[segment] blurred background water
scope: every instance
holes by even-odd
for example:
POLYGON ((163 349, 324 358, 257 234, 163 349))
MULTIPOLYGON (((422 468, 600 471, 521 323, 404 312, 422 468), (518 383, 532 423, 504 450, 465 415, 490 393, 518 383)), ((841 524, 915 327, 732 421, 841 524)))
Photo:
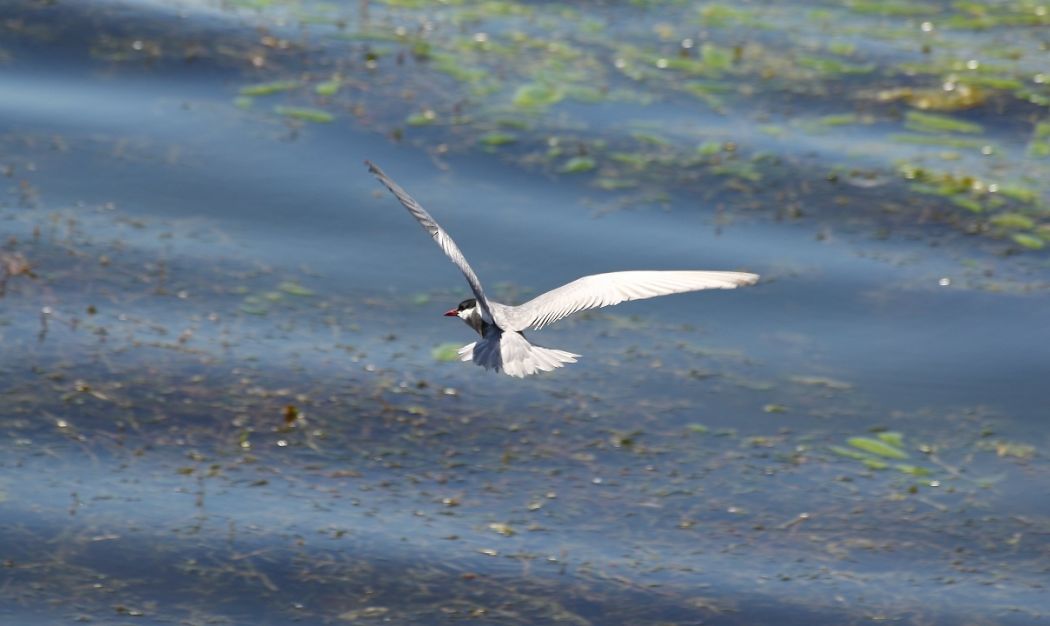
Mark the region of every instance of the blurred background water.
POLYGON ((1037 2, 575 3, 237 0, 196 2, 13 0, 0 7, 1 344, 0 617, 9 624, 109 623, 688 624, 1033 624, 1049 621, 1047 442, 1050 89, 1047 84, 1047 7, 1037 2), (447 359, 449 348, 472 341, 470 329, 439 315, 469 294, 462 278, 362 164, 372 159, 420 200, 454 236, 496 299, 515 303, 587 273, 628 269, 734 269, 763 275, 755 288, 669 297, 578 315, 530 338, 585 357, 553 374, 516 381, 447 359))

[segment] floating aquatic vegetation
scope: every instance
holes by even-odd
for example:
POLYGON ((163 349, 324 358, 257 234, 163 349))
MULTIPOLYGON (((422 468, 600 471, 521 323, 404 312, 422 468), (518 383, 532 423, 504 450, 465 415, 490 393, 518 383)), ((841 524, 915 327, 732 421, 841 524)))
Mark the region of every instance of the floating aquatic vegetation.
POLYGON ((831 41, 826 45, 826 49, 831 53, 842 56, 853 56, 856 52, 856 45, 850 42, 840 41, 831 41))
POLYGON ((565 95, 562 90, 547 83, 529 83, 520 86, 515 90, 512 101, 515 106, 528 109, 540 109, 548 107, 561 101, 565 95))
POLYGON ((697 146, 696 151, 699 155, 705 156, 709 156, 721 153, 724 147, 722 143, 714 141, 706 141, 697 146))
POLYGON ((801 66, 815 70, 823 76, 868 74, 876 70, 875 64, 864 64, 850 63, 834 58, 824 58, 806 55, 796 59, 801 66))
POLYGON ((623 92, 618 92, 611 94, 601 89, 583 85, 567 85, 564 91, 566 99, 572 100, 578 102, 591 104, 603 102, 610 99, 615 99, 623 96, 623 92))
POLYGON ((269 313, 269 308, 261 296, 247 296, 239 306, 239 310, 244 313, 251 315, 262 316, 269 313))
POLYGON ((985 140, 952 136, 896 133, 889 136, 889 140, 895 143, 916 145, 939 146, 961 149, 973 149, 981 151, 985 154, 994 154, 997 150, 985 140))
POLYGON ((1003 3, 992 3, 967 1, 954 3, 954 7, 962 13, 950 16, 943 22, 946 28, 982 30, 1007 26, 1050 26, 1050 12, 1044 4, 1033 2, 1003 3))
POLYGON ((940 11, 940 7, 935 4, 902 0, 890 0, 886 1, 876 0, 848 0, 844 3, 847 8, 857 13, 890 16, 912 17, 934 15, 940 11))
POLYGON ((489 77, 488 72, 484 69, 468 66, 462 55, 438 52, 429 53, 429 63, 431 67, 459 81, 473 85, 483 85, 489 77))
POLYGON ((1039 237, 1025 233, 1013 233, 1011 236, 1012 241, 1026 249, 1035 250, 1041 250, 1046 246, 1046 242, 1039 237))
POLYGON ((509 133, 497 131, 492 131, 481 136, 478 141, 482 145, 491 147, 502 146, 512 144, 517 142, 518 138, 516 135, 509 133))
POLYGON ((627 189, 636 187, 640 184, 636 181, 620 177, 616 178, 600 176, 591 181, 595 187, 608 191, 613 191, 627 189))
POLYGON ((651 164, 654 160, 652 156, 639 153, 614 152, 608 155, 612 161, 629 166, 633 169, 638 170, 642 170, 651 164))
POLYGON ((405 123, 410 126, 424 126, 433 124, 437 119, 436 113, 431 109, 427 109, 410 115, 406 118, 405 123))
POLYGON ((1037 194, 1031 189, 1016 183, 994 183, 983 180, 975 176, 931 170, 905 163, 899 165, 899 170, 904 177, 911 181, 910 190, 920 194, 941 196, 949 199, 952 203, 973 213, 998 212, 988 217, 982 230, 994 237, 1002 238, 1008 235, 1013 242, 1024 248, 1034 250, 1042 249, 1044 242, 1038 230, 1035 234, 1018 233, 1014 231, 1042 228, 1036 221, 1041 210, 1037 194))
POLYGON ((982 126, 978 124, 961 120, 943 115, 923 113, 916 111, 908 111, 905 117, 905 127, 913 131, 930 133, 943 132, 948 132, 974 134, 983 132, 982 126))
POLYGON ((326 81, 316 84, 314 88, 316 94, 326 97, 330 97, 336 95, 342 87, 343 82, 341 78, 337 77, 334 77, 326 81))
POLYGON ((562 173, 572 174, 588 172, 596 168, 596 161, 592 158, 588 156, 578 156, 569 159, 557 170, 562 173))
POLYGON ((733 178, 755 183, 761 181, 763 177, 762 173, 753 162, 743 161, 735 159, 731 159, 710 167, 710 171, 714 174, 721 176, 727 176, 733 178))
POLYGON ((447 362, 456 361, 460 359, 458 351, 462 346, 462 344, 454 343, 444 343, 432 349, 431 355, 434 360, 447 362))
POLYGON ((898 432, 880 432, 874 437, 852 437, 847 439, 848 447, 833 445, 827 449, 840 456, 861 462, 867 469, 880 470, 892 468, 904 474, 912 476, 927 476, 931 473, 929 469, 923 466, 906 463, 892 463, 892 461, 899 461, 908 459, 910 455, 904 450, 903 435, 898 432))
POLYGON ((692 95, 706 104, 714 111, 721 112, 724 110, 725 104, 721 94, 726 94, 732 90, 729 86, 709 81, 688 81, 680 84, 679 88, 686 93, 692 95))
POLYGON ((1001 213, 989 219, 989 224, 995 227, 1007 230, 1032 230, 1035 226, 1035 222, 1027 216, 1016 213, 1001 213))
POLYGON ((231 4, 236 7, 241 8, 257 10, 263 10, 273 5, 276 0, 230 0, 231 4))
MULTIPOLYGON (((586 183, 609 192, 633 189, 605 200, 618 206, 667 201, 666 188, 725 176, 724 185, 703 185, 707 199, 718 189, 743 191, 760 206, 773 206, 757 183, 776 177, 770 163, 722 153, 742 121, 749 130, 776 137, 820 134, 822 145, 854 145, 863 125, 885 124, 900 114, 896 102, 909 104, 902 123, 909 131, 889 135, 890 144, 935 147, 943 150, 897 150, 915 157, 968 164, 975 155, 996 157, 972 168, 986 179, 1000 159, 1012 160, 1017 152, 1011 136, 989 121, 985 140, 986 106, 1018 107, 1016 98, 1050 98, 1044 74, 1034 73, 1029 47, 1021 38, 1007 45, 979 40, 967 48, 942 26, 949 16, 981 17, 974 7, 857 0, 838 7, 818 7, 797 16, 776 6, 658 4, 663 14, 617 25, 586 10, 511 2, 397 6, 394 19, 355 24, 356 16, 347 11, 330 40, 359 46, 347 54, 375 75, 367 90, 345 88, 352 70, 343 61, 306 76, 332 77, 308 88, 326 104, 368 119, 395 138, 449 152, 488 151, 514 143, 530 148, 497 151, 503 159, 565 173, 598 172, 586 183), (641 148, 620 142, 613 131, 610 151, 592 149, 611 135, 578 108, 561 103, 600 103, 613 110, 660 102, 684 111, 691 97, 707 106, 695 113, 702 126, 712 125, 713 112, 727 117, 718 142, 683 124, 660 121, 631 135, 641 148), (769 114, 773 101, 800 104, 826 99, 831 94, 853 95, 864 102, 844 112, 788 121, 769 114), (757 31, 782 21, 800 29, 784 40, 757 31), (585 135, 578 147, 565 144, 539 147, 542 136, 585 135), (920 56, 874 54, 875 50, 915 51, 917 45, 930 48, 920 56), (372 109, 370 102, 384 97, 402 105, 372 109), (403 128, 429 125, 432 131, 405 136, 403 128), (430 26, 422 30, 409 26, 416 17, 426 17, 430 26), (844 25, 828 38, 827 24, 840 20, 844 25), (685 25, 707 29, 703 37, 691 36, 685 25), (933 113, 972 110, 965 118, 933 113), (878 72, 879 80, 859 81, 857 76, 878 72), (505 119, 517 122, 513 132, 503 132, 505 119), (734 29, 747 27, 751 35, 741 40, 734 29), (861 82, 877 87, 857 90, 861 82)), ((910 191, 947 198, 941 207, 924 198, 926 212, 969 232, 1007 240, 1013 235, 972 217, 1017 211, 1009 194, 953 185, 928 177, 908 182, 910 191), (944 207, 971 218, 969 222, 954 220, 944 207)), ((284 80, 245 86, 241 99, 295 89, 303 81, 284 80)), ((1030 157, 1050 154, 1047 131, 1039 124, 1025 146, 1030 157)), ((857 150, 854 155, 877 159, 894 149, 883 141, 879 151, 857 150)), ((1022 14, 1027 10, 987 6, 983 15, 1022 14)), ((325 23, 336 25, 339 11, 324 10, 325 23)), ((301 114, 300 120, 321 121, 328 116, 301 114)), ((1034 248, 1035 242, 1021 237, 1020 247, 1034 248)), ((1046 193, 1041 184, 1033 184, 1037 198, 1046 193)), ((776 208, 776 216, 802 210, 776 208)), ((865 163, 853 169, 871 170, 877 166, 865 163)))
POLYGON ((997 439, 981 442, 978 447, 982 449, 988 449, 993 450, 998 457, 1010 457, 1025 460, 1030 459, 1035 456, 1037 448, 1030 444, 997 439))
POLYGON ((846 441, 851 446, 858 449, 878 456, 895 459, 906 459, 909 455, 894 444, 882 438, 856 437, 852 437, 846 441))
POLYGON ((298 88, 300 85, 299 81, 285 80, 245 86, 238 91, 240 95, 253 97, 271 95, 290 91, 298 88))
POLYGON ((815 119, 814 123, 821 126, 832 127, 849 125, 862 123, 863 118, 856 114, 848 113, 846 114, 838 114, 828 115, 815 119))
POLYGON ((319 123, 326 123, 331 122, 335 119, 333 114, 323 110, 305 107, 301 107, 285 106, 281 105, 274 108, 275 112, 286 117, 304 121, 319 123))
POLYGON ((887 89, 876 92, 876 99, 883 102, 901 100, 916 108, 924 110, 951 111, 969 109, 986 103, 987 97, 983 90, 964 83, 956 85, 952 90, 946 90, 940 86, 933 88, 907 87, 887 89))
POLYGON ((1041 157, 1050 157, 1050 120, 1037 123, 1033 132, 1032 137, 1027 147, 1027 152, 1030 156, 1041 157))
POLYGON ((299 283, 294 281, 283 281, 277 287, 281 292, 298 297, 309 297, 315 295, 313 291, 303 286, 299 283))

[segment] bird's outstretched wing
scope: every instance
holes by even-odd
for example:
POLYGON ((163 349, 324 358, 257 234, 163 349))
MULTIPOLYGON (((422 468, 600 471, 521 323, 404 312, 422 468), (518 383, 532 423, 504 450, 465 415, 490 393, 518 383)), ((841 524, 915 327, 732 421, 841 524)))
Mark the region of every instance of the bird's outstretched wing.
POLYGON ((456 244, 448 234, 418 202, 414 199, 375 165, 369 161, 365 161, 371 173, 390 190, 401 203, 417 220, 430 235, 453 263, 458 267, 465 277, 485 318, 492 320, 490 308, 478 278, 456 244))
POLYGON ((627 301, 685 292, 708 289, 727 289, 754 284, 760 277, 752 273, 725 271, 624 271, 585 276, 541 295, 517 307, 513 307, 504 329, 513 330, 538 329, 581 310, 608 306, 627 301))

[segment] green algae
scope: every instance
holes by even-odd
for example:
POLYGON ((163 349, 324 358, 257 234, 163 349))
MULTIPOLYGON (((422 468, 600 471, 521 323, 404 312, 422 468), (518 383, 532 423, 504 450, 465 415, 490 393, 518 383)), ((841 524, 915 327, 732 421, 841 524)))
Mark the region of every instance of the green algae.
POLYGON ((856 52, 856 45, 850 42, 838 41, 831 41, 826 46, 827 51, 840 56, 853 56, 856 52))
POLYGON ((851 63, 835 58, 826 58, 809 55, 804 55, 796 59, 799 65, 816 71, 823 76, 852 75, 857 75, 868 74, 874 72, 877 66, 874 64, 863 64, 851 63))
POLYGON ((950 198, 952 203, 973 213, 980 213, 985 210, 984 206, 975 198, 967 196, 955 195, 950 198))
POLYGON ((462 344, 454 343, 444 343, 434 347, 431 351, 431 356, 435 361, 450 362, 461 360, 458 351, 462 346, 462 344))
POLYGON ((760 182, 763 178, 763 174, 754 163, 736 160, 731 160, 720 164, 711 166, 710 171, 718 176, 726 176, 754 183, 760 182))
POLYGON ((1042 121, 1036 124, 1026 150, 1028 155, 1043 158, 1050 157, 1050 120, 1046 121, 1042 121))
POLYGON ((310 297, 315 295, 315 292, 307 288, 295 281, 282 281, 277 288, 283 293, 298 297, 310 297))
POLYGON ((608 191, 614 191, 635 188, 639 186, 639 181, 621 177, 616 178, 600 176, 591 182, 596 187, 608 191))
POLYGON ((997 90, 1008 91, 1017 90, 1023 88, 1024 82, 1018 78, 993 76, 975 75, 961 76, 958 81, 963 84, 997 90))
POLYGON ((847 8, 857 13, 885 16, 912 17, 935 15, 939 12, 939 7, 934 4, 901 0, 849 0, 844 4, 847 8))
POLYGON ((515 143, 518 141, 518 136, 514 134, 497 131, 492 131, 481 136, 478 141, 481 145, 491 147, 503 146, 515 143))
POLYGON ((706 141, 697 146, 696 153, 702 156, 711 156, 723 152, 723 144, 715 141, 706 141))
POLYGON ((436 114, 433 110, 427 109, 423 111, 411 114, 405 119, 405 123, 410 126, 425 126, 433 124, 438 120, 436 114))
POLYGON ((579 156, 568 159, 558 170, 561 173, 571 174, 588 172, 594 170, 596 166, 596 162, 593 158, 586 156, 579 156))
POLYGON ((828 450, 836 455, 860 462, 865 468, 880 471, 892 468, 903 474, 914 477, 925 477, 930 475, 931 471, 926 467, 908 463, 892 463, 887 460, 905 460, 910 456, 904 451, 903 436, 900 432, 887 431, 877 433, 875 437, 852 437, 846 440, 849 447, 834 445, 828 446, 828 450))
POLYGON ((461 54, 455 54, 440 52, 431 52, 428 61, 432 68, 449 76, 458 81, 473 85, 479 85, 485 83, 489 78, 489 73, 484 69, 468 65, 461 54))
MULTIPOLYGON (((607 191, 635 189, 607 202, 620 207, 649 199, 660 203, 661 189, 689 179, 691 185, 722 177, 720 188, 764 196, 757 183, 773 179, 774 161, 752 161, 746 138, 719 132, 720 142, 701 139, 713 113, 739 120, 738 104, 754 101, 756 117, 748 122, 749 133, 781 138, 818 134, 830 143, 850 142, 862 125, 882 124, 901 115, 898 102, 908 104, 901 125, 909 131, 882 135, 883 143, 943 149, 905 152, 914 158, 964 162, 977 156, 1013 160, 1016 148, 997 126, 984 138, 985 105, 1011 106, 1005 98, 1046 96, 1047 88, 1019 65, 1031 59, 1025 44, 980 42, 964 54, 951 35, 941 31, 943 15, 920 29, 919 19, 931 10, 927 4, 850 2, 846 8, 855 15, 831 36, 801 43, 845 14, 838 8, 817 8, 804 17, 806 28, 786 42, 759 33, 746 39, 726 35, 721 29, 769 26, 773 20, 794 19, 777 7, 737 7, 718 3, 698 8, 675 3, 658 3, 668 17, 641 26, 591 18, 576 8, 498 3, 434 6, 434 12, 456 29, 425 31, 374 21, 355 34, 349 27, 331 38, 364 43, 367 67, 381 80, 372 88, 404 100, 404 108, 390 107, 391 137, 402 139, 402 127, 434 126, 433 130, 407 138, 412 142, 437 140, 442 150, 493 150, 516 143, 520 150, 500 150, 501 157, 528 167, 541 166, 565 174, 599 170, 595 157, 603 154, 601 172, 586 183, 607 191), (696 130, 656 123, 630 137, 642 146, 618 145, 608 151, 596 149, 601 138, 578 107, 554 107, 566 101, 610 106, 660 103, 684 107, 678 95, 702 101, 696 130), (853 94, 855 110, 811 119, 779 119, 761 108, 774 93, 798 103, 834 93, 853 94), (881 40, 898 49, 913 49, 917 38, 932 50, 896 63, 871 55, 869 42, 881 40), (566 135, 566 131, 580 142, 541 147, 525 134, 566 135), (422 99, 420 86, 441 73, 459 84, 442 83, 422 99), (702 37, 690 37, 685 23, 712 29, 702 37), (857 77, 879 73, 875 89, 865 88, 857 77), (514 120, 516 133, 500 132, 503 120, 514 120), (965 118, 936 112, 973 109, 965 118), (722 149, 741 144, 739 155, 722 149), (864 15, 901 18, 895 20, 860 17, 864 15)), ((955 217, 1015 212, 1014 202, 1038 203, 1012 197, 991 172, 993 158, 972 166, 973 176, 941 176, 924 163, 922 176, 908 181, 907 189, 921 196, 944 196, 941 205, 926 204, 958 227, 1002 241, 1009 236, 985 221, 964 223, 955 217)), ((368 112, 358 89, 345 89, 346 69, 325 68, 332 79, 311 86, 313 93, 324 98, 325 108, 343 106, 351 96, 354 111, 368 112)), ((1038 121, 1025 149, 1031 158, 1050 155, 1046 129, 1038 121)), ((278 93, 271 85, 298 85, 294 80, 248 86, 262 93, 278 93)), ((399 5, 402 18, 425 9, 399 5)), ((973 15, 972 7, 948 9, 947 14, 973 15)), ((831 177, 861 187, 868 179, 831 177)), ((1031 180, 1031 170, 1021 172, 1018 180, 1031 180)), ((1006 11, 989 6, 987 15, 1006 11)), ((1045 191, 1036 183, 1034 197, 1045 191)))
POLYGON ((614 162, 626 165, 635 170, 643 170, 655 161, 652 156, 633 152, 614 152, 609 154, 609 158, 614 162))
POLYGON ((998 193, 1003 196, 1007 197, 1022 203, 1029 204, 1035 203, 1039 194, 1032 188, 1026 187, 1018 183, 1004 183, 999 185, 998 193))
POLYGON ((306 107, 285 106, 281 105, 274 108, 274 111, 280 115, 298 120, 317 123, 326 123, 331 122, 335 119, 334 115, 326 111, 318 109, 306 107))
POLYGON ((902 144, 949 147, 959 149, 985 150, 989 154, 998 151, 986 141, 981 139, 968 138, 953 136, 921 134, 893 133, 888 137, 891 142, 902 144))
POLYGON ((565 98, 578 102, 592 104, 603 102, 610 99, 610 94, 601 89, 584 85, 567 85, 564 90, 565 98))
POLYGON ((932 133, 945 132, 974 134, 983 132, 983 127, 978 124, 961 120, 944 115, 909 111, 905 117, 905 127, 916 132, 932 133))
POLYGON ((820 126, 831 127, 845 126, 863 123, 863 118, 857 114, 849 113, 844 114, 837 114, 827 115, 814 119, 813 123, 820 126))
POLYGON ((862 451, 882 457, 896 459, 904 459, 908 458, 908 454, 897 446, 878 438, 860 437, 853 437, 846 440, 849 445, 862 451))
POLYGON ((1013 233, 1011 236, 1011 240, 1022 247, 1031 250, 1042 250, 1046 245, 1046 241, 1045 241, 1039 237, 1025 233, 1013 233))
POLYGON ((995 4, 983 2, 961 1, 952 4, 959 13, 948 17, 943 22, 945 27, 953 29, 982 30, 1005 27, 1021 27, 1050 26, 1050 13, 1045 6, 1029 2, 995 4))
POLYGON ((342 87, 343 83, 342 79, 334 76, 332 79, 316 84, 314 90, 317 95, 328 97, 336 95, 342 87))
POLYGON ((920 110, 947 111, 953 111, 971 109, 985 103, 988 97, 985 91, 975 86, 962 83, 955 85, 954 89, 947 91, 943 88, 903 87, 884 89, 874 93, 876 100, 883 102, 901 100, 920 110))
POLYGON ((926 467, 908 464, 894 464, 894 468, 901 472, 912 476, 921 477, 929 476, 931 474, 930 470, 926 467))
POLYGON ((534 83, 523 84, 516 89, 512 98, 512 102, 516 107, 533 110, 546 108, 559 102, 565 97, 564 91, 547 83, 534 83))
POLYGON ((1030 230, 1035 227, 1035 223, 1030 217, 1017 213, 1000 213, 989 219, 989 224, 995 227, 1007 230, 1030 230))
POLYGON ((737 6, 716 3, 703 6, 699 11, 699 20, 702 25, 709 27, 718 28, 732 25, 747 26, 753 28, 761 28, 768 27, 768 23, 759 16, 757 9, 745 5, 737 6))
POLYGON ((301 84, 297 81, 287 80, 283 80, 246 86, 240 88, 239 93, 242 96, 250 96, 254 97, 271 95, 290 91, 299 88, 301 84))
POLYGON ((730 92, 731 88, 727 85, 710 81, 690 81, 679 84, 679 88, 686 93, 691 95, 705 103, 714 111, 721 112, 725 110, 725 102, 722 95, 730 92))

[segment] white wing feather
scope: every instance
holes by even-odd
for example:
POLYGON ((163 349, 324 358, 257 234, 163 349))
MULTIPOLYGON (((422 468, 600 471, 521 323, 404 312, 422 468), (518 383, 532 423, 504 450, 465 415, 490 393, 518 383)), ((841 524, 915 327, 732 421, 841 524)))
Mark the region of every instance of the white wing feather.
POLYGON ((371 162, 365 161, 371 173, 390 190, 401 203, 433 238, 449 259, 458 267, 465 277, 485 318, 492 319, 488 301, 484 294, 480 281, 456 244, 448 234, 421 205, 381 170, 371 162))
POLYGON ((547 292, 517 307, 510 307, 505 330, 539 329, 549 324, 582 310, 610 306, 626 301, 707 289, 727 289, 754 284, 760 278, 752 273, 724 271, 623 271, 586 276, 547 292))

